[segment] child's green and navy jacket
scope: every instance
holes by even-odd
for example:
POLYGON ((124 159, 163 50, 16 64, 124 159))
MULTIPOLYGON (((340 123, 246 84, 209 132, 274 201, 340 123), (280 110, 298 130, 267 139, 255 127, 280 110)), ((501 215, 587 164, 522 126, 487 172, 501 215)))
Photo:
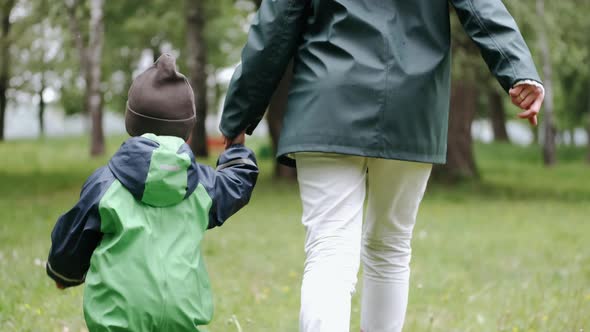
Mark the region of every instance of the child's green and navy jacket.
POLYGON ((253 152, 242 145, 233 145, 220 156, 216 170, 195 162, 192 152, 181 138, 147 134, 127 139, 107 165, 95 171, 83 186, 78 203, 68 212, 59 218, 51 235, 52 243, 46 268, 49 276, 66 287, 75 286, 86 282, 84 298, 84 315, 90 331, 198 331, 197 326, 206 324, 212 319, 213 307, 209 281, 200 250, 200 243, 206 230, 221 225, 233 214, 248 203, 258 175, 258 169, 253 152))

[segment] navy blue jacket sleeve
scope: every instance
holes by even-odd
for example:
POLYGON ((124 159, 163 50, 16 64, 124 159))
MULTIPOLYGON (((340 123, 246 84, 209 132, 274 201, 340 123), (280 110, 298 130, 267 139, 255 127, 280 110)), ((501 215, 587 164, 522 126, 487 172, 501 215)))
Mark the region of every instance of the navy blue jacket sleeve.
POLYGON ((209 229, 222 225, 225 221, 248 203, 257 180, 259 171, 254 154, 251 150, 241 145, 237 144, 232 146, 223 153, 218 160, 216 170, 203 165, 199 165, 202 175, 201 181, 208 183, 205 186, 212 199, 212 204, 209 215, 209 229))
POLYGON ((46 267, 47 274, 62 286, 67 287, 79 285, 83 283, 90 264, 90 257, 102 238, 100 217, 98 209, 99 202, 114 180, 112 173, 105 166, 92 173, 82 188, 79 201, 73 208, 59 218, 51 234, 52 243, 46 267))

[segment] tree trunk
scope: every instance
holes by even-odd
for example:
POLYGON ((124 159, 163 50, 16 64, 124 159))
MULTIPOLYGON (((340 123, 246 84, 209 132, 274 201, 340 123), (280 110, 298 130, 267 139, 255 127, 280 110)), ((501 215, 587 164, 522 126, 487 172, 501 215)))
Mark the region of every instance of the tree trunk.
POLYGON ((186 5, 186 26, 187 62, 190 79, 195 98, 196 116, 196 123, 192 131, 189 144, 192 150, 195 155, 204 157, 208 156, 207 136, 206 131, 207 99, 207 92, 206 55, 206 45, 204 37, 205 22, 204 7, 203 0, 187 0, 186 5))
POLYGON ((494 136, 494 140, 498 142, 509 142, 509 138, 507 133, 506 124, 506 119, 503 101, 503 97, 498 91, 494 89, 490 89, 488 94, 488 98, 490 111, 490 117, 494 136))
MULTIPOLYGON (((276 155, 279 140, 282 127, 283 119, 286 109, 289 89, 291 81, 293 77, 293 61, 291 61, 288 66, 278 86, 271 99, 267 115, 267 122, 271 139, 273 151, 273 155, 276 155)), ((275 161, 275 176, 279 178, 296 179, 297 172, 295 168, 285 166, 275 161)))
POLYGON ((102 111, 103 104, 101 86, 101 70, 102 50, 104 35, 104 22, 103 18, 104 12, 104 0, 90 0, 90 11, 89 34, 88 45, 85 45, 79 19, 76 14, 79 4, 79 0, 67 0, 66 5, 69 26, 76 49, 78 50, 80 62, 80 70, 86 85, 85 90, 84 111, 89 113, 91 125, 90 136, 91 143, 90 154, 94 156, 103 154, 105 149, 104 136, 102 120, 103 116, 102 111))
POLYGON ((533 134, 532 143, 536 145, 541 143, 539 138, 540 134, 540 129, 538 126, 534 126, 530 125, 532 133, 533 134))
POLYGON ((458 80, 453 82, 451 93, 451 109, 449 117, 448 149, 447 154, 447 164, 442 166, 436 167, 433 174, 435 178, 448 182, 455 182, 463 179, 479 177, 474 158, 471 131, 471 125, 475 116, 475 111, 477 107, 478 97, 478 91, 473 83, 466 81, 458 80))
MULTIPOLYGON (((84 79, 85 85, 85 93, 87 96, 88 83, 90 80, 89 58, 88 49, 86 45, 86 42, 83 37, 80 21, 77 14, 80 0, 66 0, 66 9, 68 16, 68 25, 74 46, 78 53, 81 77, 84 79)), ((84 97, 83 113, 87 113, 89 110, 88 98, 84 97)))
POLYGON ((104 136, 102 120, 103 119, 101 81, 101 70, 102 50, 104 34, 104 25, 103 16, 104 0, 91 0, 90 7, 90 29, 88 51, 88 77, 86 98, 87 98, 88 111, 91 119, 91 148, 90 152, 92 156, 95 156, 104 154, 105 148, 104 136))
POLYGON ((44 74, 42 71, 41 76, 41 86, 39 91, 38 92, 39 99, 38 110, 39 135, 41 138, 45 136, 44 114, 45 112, 46 104, 43 96, 45 89, 45 85, 44 74))
MULTIPOLYGON (((590 93, 588 93, 587 111, 586 115, 587 117, 586 121, 587 141, 588 151, 587 160, 589 164, 590 162, 590 93)), ((590 92, 590 88, 588 91, 590 92)))
POLYGON ((5 139, 4 135, 5 119, 5 115, 7 104, 7 98, 6 94, 8 81, 2 76, 0 76, 0 141, 2 141, 5 139))
MULTIPOLYGON (((545 95, 543 118, 543 135, 542 139, 543 145, 543 158, 545 166, 553 166, 556 162, 556 144, 555 139, 556 131, 553 117, 554 115, 554 105, 552 79, 552 67, 546 29, 544 24, 538 24, 538 40, 542 57, 544 79, 545 95)), ((542 21, 545 16, 545 11, 544 0, 536 0, 537 15, 542 21)))
POLYGON ((88 76, 89 72, 88 67, 88 57, 85 42, 82 36, 82 32, 79 19, 76 13, 79 5, 79 0, 66 0, 66 7, 68 15, 68 23, 70 31, 72 35, 73 40, 75 48, 77 49, 80 63, 80 70, 84 78, 85 82, 89 81, 88 76))
POLYGON ((5 115, 7 104, 7 98, 6 93, 8 89, 10 74, 10 44, 9 35, 11 26, 10 17, 11 12, 15 4, 15 0, 9 0, 7 1, 3 1, 0 15, 1 22, 0 41, 0 117, 0 141, 4 140, 5 115))

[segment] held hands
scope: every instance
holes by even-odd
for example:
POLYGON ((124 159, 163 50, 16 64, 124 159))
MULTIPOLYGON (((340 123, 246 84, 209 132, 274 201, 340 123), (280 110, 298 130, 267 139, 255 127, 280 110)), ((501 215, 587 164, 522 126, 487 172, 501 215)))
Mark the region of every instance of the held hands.
POLYGON ((531 124, 537 126, 537 117, 544 99, 544 92, 540 87, 530 84, 521 84, 510 89, 509 92, 513 104, 525 111, 518 114, 518 117, 522 119, 528 119, 531 124))
POLYGON ((224 143, 225 149, 228 149, 231 145, 236 144, 245 144, 245 132, 243 132, 239 134, 239 135, 232 139, 224 136, 224 143))

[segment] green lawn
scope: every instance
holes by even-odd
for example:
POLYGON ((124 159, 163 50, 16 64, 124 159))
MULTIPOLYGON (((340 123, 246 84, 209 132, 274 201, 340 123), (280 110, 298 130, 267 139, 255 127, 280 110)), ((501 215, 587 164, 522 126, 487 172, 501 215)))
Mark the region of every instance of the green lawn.
MULTIPOLYGON (((449 187, 432 184, 426 195, 415 231, 410 302, 405 331, 590 331, 590 165, 584 164, 584 150, 568 149, 560 151, 561 164, 551 170, 541 167, 538 149, 527 149, 504 145, 477 145, 477 155, 483 179, 478 183, 466 183, 449 187)), ((82 183, 92 170, 105 162, 107 158, 88 159, 86 140, 60 140, 9 142, 0 144, 0 331, 84 331, 81 307, 82 288, 59 292, 45 275, 44 263, 49 245, 49 235, 56 218, 75 202, 82 183)), ((220 332, 242 331, 247 332, 272 332, 297 331, 300 276, 303 260, 303 230, 299 223, 300 207, 296 185, 275 181, 271 177, 271 162, 262 161, 262 175, 250 205, 223 226, 207 234, 204 249, 215 293, 216 315, 209 330, 220 332)), ((359 331, 359 293, 354 298, 352 331, 359 331)), ((109 153, 113 153, 123 138, 110 138, 109 153)))

